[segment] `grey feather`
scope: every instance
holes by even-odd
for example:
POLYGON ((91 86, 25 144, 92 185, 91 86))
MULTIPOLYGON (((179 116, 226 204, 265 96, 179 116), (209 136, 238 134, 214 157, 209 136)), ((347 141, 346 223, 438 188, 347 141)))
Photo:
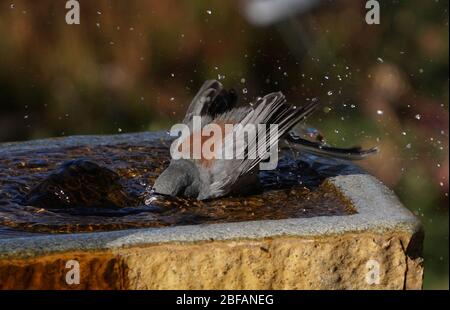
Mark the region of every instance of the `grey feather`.
POLYGON ((165 195, 178 196, 197 197, 200 191, 201 182, 199 173, 192 161, 182 159, 177 160, 172 160, 168 168, 167 168, 159 175, 154 184, 153 189, 156 193, 165 195))
POLYGON ((215 117, 216 115, 224 113, 232 109, 237 104, 237 96, 234 90, 226 90, 220 82, 215 80, 206 80, 191 102, 186 112, 183 123, 188 124, 192 121, 192 116, 204 116, 215 117))
MULTIPOLYGON (((238 120, 244 126, 248 124, 278 124, 278 132, 276 137, 271 137, 268 147, 269 149, 274 143, 297 123, 302 121, 316 109, 318 105, 318 101, 313 101, 301 107, 297 107, 287 104, 284 95, 280 92, 268 94, 264 97, 257 100, 254 109, 240 110, 232 111, 227 114, 227 118, 234 120, 238 120)), ((239 179, 250 173, 254 173, 262 159, 260 156, 246 156, 249 158, 228 160, 222 159, 216 160, 213 167, 211 168, 212 178, 209 188, 206 193, 199 193, 203 196, 216 197, 222 196, 232 191, 239 179)), ((256 141, 248 141, 248 145, 256 145, 256 141)), ((222 120, 228 120, 223 116, 218 116, 222 120)))
POLYGON ((377 147, 369 148, 371 149, 364 150, 359 147, 345 148, 338 148, 329 146, 322 143, 310 141, 297 136, 291 133, 287 133, 282 141, 282 147, 285 148, 295 149, 299 151, 327 157, 338 158, 348 160, 361 160, 369 156, 374 155, 379 151, 377 147))
MULTIPOLYGON (((320 105, 314 99, 303 106, 297 107, 287 103, 282 92, 272 93, 258 99, 253 107, 248 106, 236 108, 237 96, 233 90, 225 90, 220 82, 214 80, 210 80, 205 82, 190 104, 187 111, 183 122, 191 127, 193 116, 202 116, 202 126, 211 123, 241 124, 244 128, 247 124, 257 125, 262 124, 278 124, 278 132, 275 137, 270 137, 268 149, 276 145, 278 141, 287 143, 294 148, 311 153, 348 159, 359 159, 375 153, 377 149, 363 150, 358 148, 344 149, 333 148, 320 143, 310 141, 288 134, 292 127, 304 121, 320 105)), ((249 147, 245 151, 241 150, 242 159, 236 156, 232 159, 212 159, 208 165, 204 165, 201 160, 191 160, 187 159, 171 160, 169 167, 157 178, 153 187, 157 193, 175 196, 179 195, 196 198, 200 200, 215 198, 231 194, 243 193, 243 189, 252 190, 258 186, 258 165, 262 159, 254 154, 255 150, 249 147)), ((247 141, 247 145, 256 144, 257 137, 251 137, 252 141, 247 141)), ((237 151, 233 143, 233 155, 237 151)), ((225 147, 230 147, 225 143, 225 147)))

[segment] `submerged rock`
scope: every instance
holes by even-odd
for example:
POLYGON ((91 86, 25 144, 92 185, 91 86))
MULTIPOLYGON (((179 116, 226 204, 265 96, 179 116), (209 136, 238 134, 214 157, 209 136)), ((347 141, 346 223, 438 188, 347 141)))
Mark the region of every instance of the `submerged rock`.
POLYGON ((62 209, 82 207, 85 208, 119 208, 129 206, 129 200, 121 184, 119 175, 113 171, 88 160, 79 159, 70 161, 63 163, 59 169, 47 177, 31 190, 26 197, 26 204, 45 209, 62 209))

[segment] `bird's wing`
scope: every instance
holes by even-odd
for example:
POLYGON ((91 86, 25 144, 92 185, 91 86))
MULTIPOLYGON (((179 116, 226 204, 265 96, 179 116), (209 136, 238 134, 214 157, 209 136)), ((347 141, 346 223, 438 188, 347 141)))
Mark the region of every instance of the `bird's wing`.
POLYGON ((216 80, 206 80, 191 102, 187 110, 183 123, 190 124, 193 116, 208 116, 211 118, 230 110, 237 104, 237 97, 236 92, 232 89, 226 90, 220 82, 216 80))
MULTIPOLYGON (((266 150, 270 150, 278 142, 279 138, 293 127, 293 126, 302 121, 316 109, 319 104, 318 101, 314 100, 300 107, 287 104, 285 97, 281 92, 275 92, 267 95, 257 100, 254 109, 249 109, 245 110, 239 109, 236 110, 237 115, 231 111, 227 113, 227 118, 234 120, 240 120, 240 124, 244 127, 248 124, 258 125, 259 124, 266 124, 267 134, 269 138, 266 150), (276 124, 278 127, 277 134, 269 133, 271 124, 276 124)), ((262 159, 257 153, 258 147, 252 147, 244 149, 234 149, 235 158, 244 158, 229 160, 224 159, 220 160, 216 160, 211 172, 213 177, 210 187, 210 198, 221 196, 227 194, 232 188, 238 178, 255 170, 262 159), (237 154, 237 152, 243 152, 246 154, 237 154)), ((257 146, 256 137, 248 137, 247 146, 257 146)), ((228 145, 235 147, 234 144, 229 143, 228 145)), ((223 122, 224 120, 219 116, 223 122)), ((226 143, 223 144, 227 147, 226 143)))

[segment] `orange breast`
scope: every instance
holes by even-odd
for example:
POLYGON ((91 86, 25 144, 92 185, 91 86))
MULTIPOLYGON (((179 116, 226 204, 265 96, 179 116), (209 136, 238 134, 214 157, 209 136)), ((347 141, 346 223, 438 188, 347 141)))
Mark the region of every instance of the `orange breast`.
MULTIPOLYGON (((212 158, 205 158, 202 150, 204 145, 207 140, 209 145, 211 153, 216 153, 223 143, 225 136, 227 134, 225 127, 226 124, 235 124, 228 122, 217 122, 213 123, 219 126, 220 130, 220 134, 214 134, 214 132, 209 133, 211 136, 202 136, 202 131, 194 132, 187 138, 183 142, 179 147, 179 152, 183 151, 182 147, 185 142, 189 143, 189 158, 194 158, 194 151, 200 152, 199 154, 195 154, 195 158, 200 158, 199 160, 200 164, 206 167, 209 167, 213 165, 215 159, 217 159, 217 156, 213 156, 212 158), (201 147, 196 150, 194 148, 194 143, 198 143, 201 147)), ((186 153, 185 149, 183 153, 186 153)))

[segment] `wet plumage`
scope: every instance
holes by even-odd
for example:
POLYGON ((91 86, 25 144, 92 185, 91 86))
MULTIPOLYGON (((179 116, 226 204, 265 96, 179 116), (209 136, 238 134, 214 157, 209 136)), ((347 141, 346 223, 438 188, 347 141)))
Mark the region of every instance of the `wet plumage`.
MULTIPOLYGON (((193 116, 201 116, 202 126, 209 124, 218 124, 222 129, 224 124, 256 125, 261 124, 278 124, 278 131, 275 137, 270 137, 267 148, 273 147, 279 141, 284 145, 303 151, 349 159, 359 159, 374 153, 375 149, 364 151, 358 148, 339 149, 326 146, 319 142, 313 142, 302 138, 289 131, 296 125, 303 122, 319 105, 318 101, 312 100, 302 106, 289 105, 281 92, 272 93, 257 99, 253 106, 237 107, 237 94, 232 90, 226 90, 219 81, 211 80, 205 82, 188 107, 183 123, 187 125, 192 131, 193 116)), ((157 179, 153 187, 155 192, 166 195, 191 197, 201 200, 215 198, 232 194, 244 194, 252 191, 259 186, 258 171, 262 158, 254 153, 255 148, 246 148, 245 153, 230 159, 217 158, 181 159, 172 159, 169 166, 157 179)), ((188 143, 192 143, 199 136, 200 144, 204 143, 200 133, 193 132, 188 143)), ((227 134, 217 137, 223 140, 227 134)), ((247 141, 249 146, 252 142, 256 143, 256 137, 254 141, 247 141)), ((219 151, 225 152, 225 148, 219 151)))

